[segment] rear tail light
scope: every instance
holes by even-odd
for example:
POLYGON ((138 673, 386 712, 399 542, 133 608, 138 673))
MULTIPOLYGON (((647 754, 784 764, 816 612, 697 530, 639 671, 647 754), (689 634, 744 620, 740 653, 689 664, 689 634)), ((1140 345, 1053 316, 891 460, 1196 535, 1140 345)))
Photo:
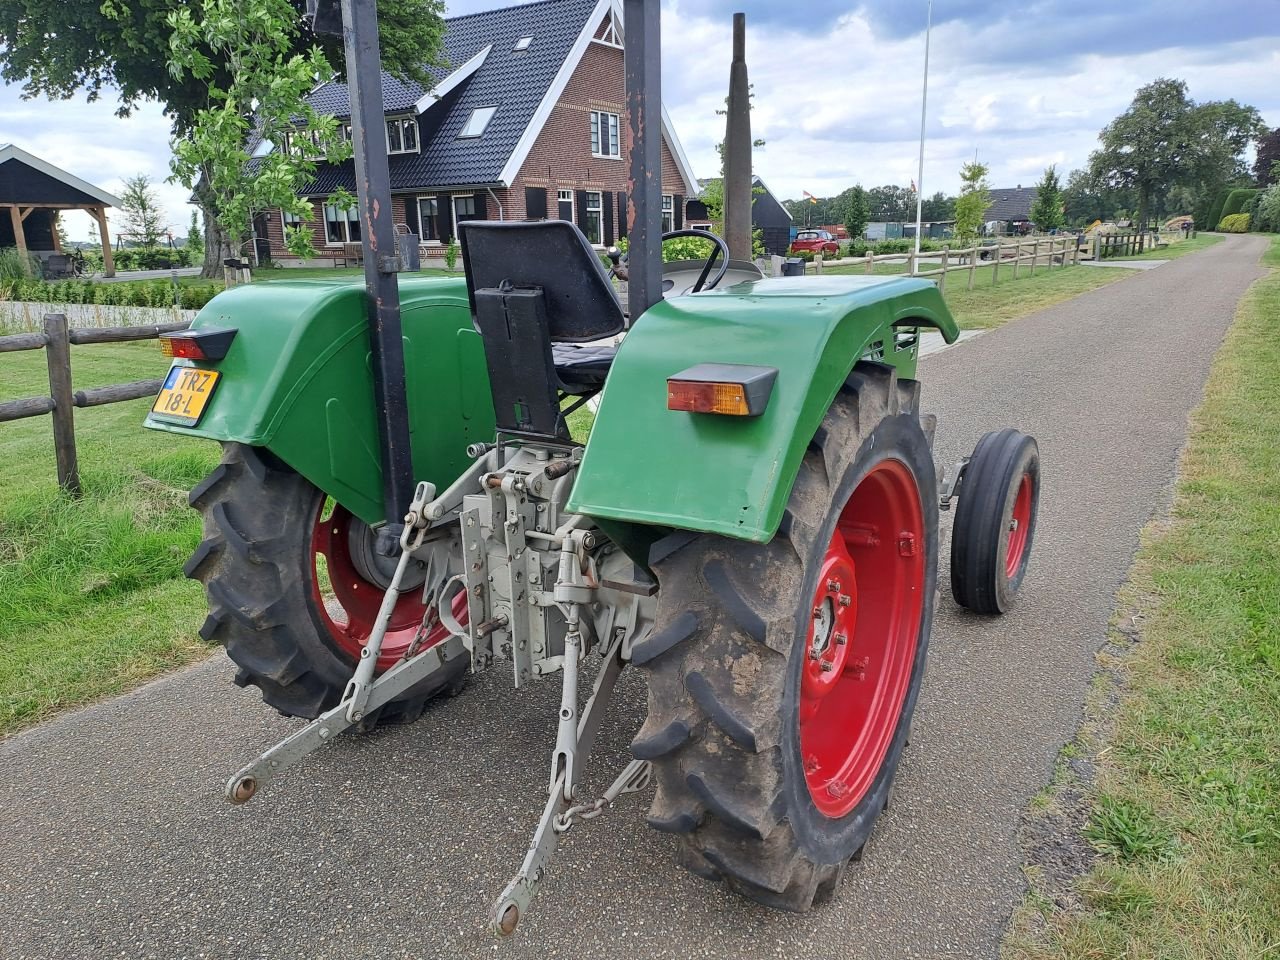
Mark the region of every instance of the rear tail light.
POLYGON ((761 415, 767 406, 777 374, 777 368, 748 365, 707 363, 694 366, 667 379, 667 406, 669 410, 719 415, 753 417, 761 415))
POLYGON ((163 355, 170 358, 215 361, 224 359, 238 330, 232 328, 228 329, 189 330, 160 334, 159 341, 163 355))

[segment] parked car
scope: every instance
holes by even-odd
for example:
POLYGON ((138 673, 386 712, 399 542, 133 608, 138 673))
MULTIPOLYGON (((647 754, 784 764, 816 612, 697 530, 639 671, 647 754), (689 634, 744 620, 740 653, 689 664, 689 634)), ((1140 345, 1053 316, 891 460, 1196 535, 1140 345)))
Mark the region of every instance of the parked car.
POLYGON ((838 253, 838 243, 832 234, 824 230, 800 230, 790 247, 790 253, 794 254, 804 251, 808 251, 825 255, 833 255, 838 253))

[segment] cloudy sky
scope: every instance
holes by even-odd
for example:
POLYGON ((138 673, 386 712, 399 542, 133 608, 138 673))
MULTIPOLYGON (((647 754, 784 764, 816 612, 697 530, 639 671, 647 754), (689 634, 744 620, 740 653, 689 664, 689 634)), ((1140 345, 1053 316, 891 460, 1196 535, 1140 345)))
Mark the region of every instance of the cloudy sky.
MULTIPOLYGON (((1195 100, 1234 99, 1258 107, 1270 127, 1280 126, 1280 0, 934 0, 924 190, 957 191, 959 165, 975 155, 990 166, 993 186, 1031 185, 1050 162, 1065 172, 1084 164, 1102 126, 1126 107, 1136 88, 1160 75, 1185 79, 1195 100)), ((755 94, 753 133, 768 143, 756 153, 755 168, 779 196, 831 195, 850 185, 908 184, 916 175, 926 0, 867 0, 863 2, 752 0, 663 0, 664 99, 697 174, 718 173, 714 144, 723 137, 723 119, 714 114, 727 92, 731 14, 739 9, 748 15, 748 63, 755 94)), ((168 124, 154 105, 123 121, 102 103, 22 101, 18 87, 0 87, 0 142, 10 141, 109 190, 119 189, 121 177, 144 171, 160 182, 168 175, 168 124)), ((184 233, 190 214, 182 187, 161 184, 160 191, 174 228, 184 233)), ((451 14, 504 6, 502 0, 448 0, 451 14)), ((68 223, 73 238, 87 236, 87 218, 68 223)))

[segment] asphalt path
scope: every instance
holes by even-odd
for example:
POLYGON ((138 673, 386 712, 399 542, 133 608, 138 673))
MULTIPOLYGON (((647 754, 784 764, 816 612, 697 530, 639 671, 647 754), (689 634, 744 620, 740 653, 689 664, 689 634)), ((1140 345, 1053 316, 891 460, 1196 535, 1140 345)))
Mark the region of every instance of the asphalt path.
MULTIPOLYGON (((900 772, 895 802, 831 904, 807 916, 780 914, 744 902, 674 865, 675 840, 643 825, 644 798, 627 797, 602 818, 569 834, 534 909, 513 941, 497 944, 485 930, 488 908, 518 864, 543 803, 558 693, 554 679, 517 693, 496 669, 407 728, 342 739, 238 809, 220 799, 227 774, 297 726, 261 707, 255 691, 234 688, 223 655, 119 698, 66 716, 0 744, 0 956, 7 958, 153 957, 320 958, 359 957, 794 957, 993 957, 1008 916, 1023 892, 1016 828, 1027 801, 1048 779, 1056 752, 1073 734, 1110 613, 1145 522, 1166 502, 1187 420, 1239 297, 1256 276, 1264 239, 1239 236, 1002 327, 922 361, 926 409, 939 413, 938 461, 949 464, 989 429, 1012 423, 1038 436, 1043 463, 1042 511, 1032 564, 1019 605, 1002 620, 967 615, 949 600, 944 557, 932 652, 911 745, 900 772)), ((592 783, 602 788, 620 767, 643 710, 642 681, 624 677, 619 706, 603 734, 592 783)))

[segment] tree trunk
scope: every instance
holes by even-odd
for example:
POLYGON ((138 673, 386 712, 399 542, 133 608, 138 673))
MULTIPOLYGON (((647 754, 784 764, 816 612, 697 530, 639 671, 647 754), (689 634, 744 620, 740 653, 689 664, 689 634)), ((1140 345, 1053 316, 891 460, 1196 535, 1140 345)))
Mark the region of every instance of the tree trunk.
POLYGON ((1139 195, 1139 205, 1136 220, 1136 224, 1138 232, 1145 232, 1150 200, 1150 187, 1145 183, 1141 185, 1139 195))

